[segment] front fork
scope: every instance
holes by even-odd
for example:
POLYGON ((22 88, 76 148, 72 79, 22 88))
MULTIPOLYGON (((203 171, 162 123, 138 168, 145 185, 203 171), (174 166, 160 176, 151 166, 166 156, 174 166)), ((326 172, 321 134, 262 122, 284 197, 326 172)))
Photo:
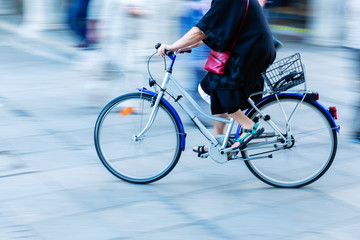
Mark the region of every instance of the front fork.
POLYGON ((139 141, 144 134, 149 130, 153 123, 157 114, 159 107, 160 102, 164 94, 164 90, 160 91, 153 106, 153 108, 150 116, 148 121, 146 125, 139 134, 135 135, 134 137, 134 141, 139 141))
POLYGON ((142 131, 138 134, 134 136, 134 141, 139 141, 144 134, 149 130, 154 121, 158 111, 160 102, 163 97, 170 79, 171 73, 171 68, 169 68, 166 73, 164 77, 162 85, 160 90, 156 98, 155 105, 154 103, 153 108, 149 119, 146 125, 142 131))

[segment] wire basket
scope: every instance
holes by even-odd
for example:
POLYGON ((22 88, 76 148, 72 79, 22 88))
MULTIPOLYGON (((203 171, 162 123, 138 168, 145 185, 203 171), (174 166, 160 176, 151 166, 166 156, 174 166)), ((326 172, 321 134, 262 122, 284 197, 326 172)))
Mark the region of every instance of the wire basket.
POLYGON ((305 82, 305 79, 303 65, 301 61, 300 54, 296 52, 296 54, 280 60, 270 65, 268 69, 262 74, 265 81, 268 86, 272 91, 276 92, 285 91, 289 89, 305 82))

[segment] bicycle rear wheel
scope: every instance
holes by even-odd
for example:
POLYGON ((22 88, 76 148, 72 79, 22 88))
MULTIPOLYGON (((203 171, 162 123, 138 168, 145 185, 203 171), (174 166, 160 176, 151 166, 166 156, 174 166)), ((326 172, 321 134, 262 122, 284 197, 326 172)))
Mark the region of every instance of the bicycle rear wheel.
MULTIPOLYGON (((307 98, 301 103, 302 97, 295 95, 285 95, 279 95, 279 102, 274 96, 260 103, 258 108, 271 117, 271 119, 282 132, 285 136, 287 125, 286 120, 294 113, 294 117, 288 129, 291 139, 287 145, 282 142, 280 136, 275 135, 273 130, 264 120, 260 118, 259 123, 265 130, 264 136, 269 135, 274 137, 269 137, 252 141, 253 148, 249 145, 242 153, 244 157, 258 156, 263 153, 269 154, 273 153, 273 159, 267 158, 245 161, 246 165, 255 176, 264 182, 273 186, 280 187, 301 187, 309 184, 317 180, 328 170, 332 163, 336 154, 337 148, 337 140, 336 127, 330 117, 323 108, 307 98), (294 109, 299 106, 298 110, 294 112, 294 109)), ((247 115, 252 119, 260 116, 254 109, 247 115)))
POLYGON ((99 116, 96 124, 94 137, 97 153, 104 166, 115 176, 123 180, 134 183, 148 183, 156 181, 164 177, 174 168, 180 157, 181 153, 181 148, 180 129, 179 124, 174 114, 164 103, 160 102, 159 108, 155 119, 149 130, 137 141, 133 138, 144 128, 148 121, 156 99, 154 96, 146 93, 131 93, 119 97, 110 102, 102 111, 99 116))

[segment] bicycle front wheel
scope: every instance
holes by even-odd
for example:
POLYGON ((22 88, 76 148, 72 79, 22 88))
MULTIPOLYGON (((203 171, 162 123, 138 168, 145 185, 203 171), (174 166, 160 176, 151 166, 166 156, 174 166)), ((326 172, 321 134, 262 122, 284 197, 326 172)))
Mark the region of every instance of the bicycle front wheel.
MULTIPOLYGON (((246 149, 242 152, 244 157, 258 156, 263 153, 269 154, 273 154, 273 159, 267 158, 245 161, 246 165, 255 176, 264 182, 273 186, 280 187, 301 187, 309 184, 320 178, 330 167, 334 159, 337 148, 337 138, 336 127, 328 114, 317 103, 307 99, 302 100, 302 96, 292 95, 279 95, 277 100, 274 96, 259 104, 258 108, 268 115, 280 130, 290 141, 285 145, 279 134, 274 134, 274 130, 267 124, 265 120, 260 118, 259 122, 261 126, 265 128, 265 135, 271 136, 263 139, 253 140, 259 142, 257 147, 246 149)), ((260 117, 256 111, 252 110, 249 114, 250 118, 260 117)))
POLYGON ((157 114, 153 123, 148 131, 139 139, 135 140, 135 136, 139 134, 144 128, 148 121, 154 105, 156 97, 146 93, 131 93, 119 97, 110 102, 99 115, 95 128, 94 140, 98 156, 106 168, 115 176, 123 180, 134 183, 148 183, 156 181, 167 175, 175 166, 181 154, 181 137, 179 124, 173 112, 162 101, 160 103, 157 114))

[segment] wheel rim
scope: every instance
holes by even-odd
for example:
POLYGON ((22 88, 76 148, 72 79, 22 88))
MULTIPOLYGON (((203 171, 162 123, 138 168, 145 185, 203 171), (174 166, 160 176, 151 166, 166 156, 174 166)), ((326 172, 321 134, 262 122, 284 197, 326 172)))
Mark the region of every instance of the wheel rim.
MULTIPOLYGON (((331 125, 325 115, 314 105, 308 102, 303 102, 297 114, 296 114, 291 128, 293 140, 291 148, 287 148, 283 150, 275 151, 272 159, 266 159, 246 161, 247 166, 258 178, 265 182, 274 186, 283 187, 298 187, 306 185, 316 180, 324 174, 330 166, 334 158, 336 150, 337 143, 335 130, 331 128, 331 125)), ((285 132, 286 127, 285 120, 282 124, 283 115, 282 111, 276 102, 263 104, 260 108, 265 112, 271 115, 271 119, 285 132)), ((288 98, 286 99, 281 99, 283 110, 290 116, 286 109, 293 109, 295 105, 299 100, 288 98)), ((243 153, 247 157, 265 150, 249 150, 243 153)), ((259 124, 265 127, 265 131, 273 131, 264 121, 259 124)), ((269 147, 268 151, 274 150, 274 147, 269 147)), ((257 114, 252 114, 252 119, 257 114)))
POLYGON ((146 124, 152 109, 152 97, 147 95, 135 94, 120 99, 105 110, 97 123, 95 141, 98 154, 101 160, 108 170, 118 177, 124 180, 136 183, 146 183, 155 181, 166 175, 174 166, 178 160, 181 152, 180 147, 179 129, 176 121, 172 115, 166 107, 160 107, 155 121, 149 131, 142 137, 140 141, 134 141, 134 137, 146 124), (122 112, 125 108, 134 108, 126 113, 122 112))

